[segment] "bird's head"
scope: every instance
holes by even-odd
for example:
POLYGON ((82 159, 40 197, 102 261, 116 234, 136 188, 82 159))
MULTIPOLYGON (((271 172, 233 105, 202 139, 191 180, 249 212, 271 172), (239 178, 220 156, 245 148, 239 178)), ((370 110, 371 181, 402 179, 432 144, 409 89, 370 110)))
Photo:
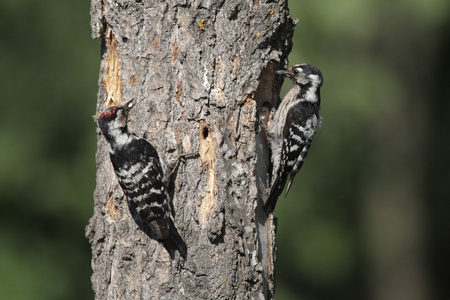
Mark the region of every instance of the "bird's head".
POLYGON ((133 99, 123 105, 110 107, 107 109, 97 117, 94 117, 95 120, 97 120, 98 125, 103 135, 106 137, 110 136, 112 133, 117 131, 122 132, 126 131, 127 129, 128 114, 130 110, 134 104, 133 99))
POLYGON ((313 87, 318 88, 322 85, 323 79, 322 74, 320 70, 308 64, 298 64, 293 66, 287 70, 282 70, 274 71, 278 74, 283 75, 291 80, 293 84, 297 84, 301 86, 309 86, 313 87))

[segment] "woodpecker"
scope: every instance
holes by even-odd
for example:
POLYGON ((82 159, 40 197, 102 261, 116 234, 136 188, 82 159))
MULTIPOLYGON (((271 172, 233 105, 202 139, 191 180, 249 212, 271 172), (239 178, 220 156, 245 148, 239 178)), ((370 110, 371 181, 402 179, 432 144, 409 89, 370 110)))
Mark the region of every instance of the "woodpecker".
POLYGON ((147 234, 161 242, 169 253, 173 260, 176 249, 185 259, 187 251, 186 245, 178 233, 173 221, 169 194, 167 189, 170 178, 170 168, 158 154, 155 148, 145 139, 128 129, 128 114, 134 104, 132 100, 123 105, 110 107, 99 116, 97 120, 98 126, 107 143, 111 161, 121 187, 126 197, 130 212, 136 222, 147 234), (151 230, 152 234, 149 234, 147 229, 151 230))
POLYGON ((304 160, 307 155, 316 130, 320 127, 321 119, 319 115, 320 103, 320 89, 323 82, 323 78, 319 69, 307 64, 298 64, 293 66, 288 70, 280 70, 275 72, 288 78, 293 82, 294 86, 286 95, 274 115, 272 123, 268 126, 268 135, 270 143, 272 164, 272 180, 267 199, 265 203, 264 208, 267 214, 273 212, 277 199, 282 192, 288 177, 290 177, 285 196, 288 193, 294 178, 297 173, 302 167, 304 160))

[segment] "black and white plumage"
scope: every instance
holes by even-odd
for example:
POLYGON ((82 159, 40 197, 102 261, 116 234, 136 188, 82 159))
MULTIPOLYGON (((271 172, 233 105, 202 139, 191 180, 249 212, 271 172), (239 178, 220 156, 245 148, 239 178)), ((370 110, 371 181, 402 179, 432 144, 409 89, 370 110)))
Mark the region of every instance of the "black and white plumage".
POLYGON ((169 183, 170 172, 169 168, 153 146, 146 140, 138 136, 128 128, 128 113, 133 105, 133 99, 122 106, 110 107, 100 115, 97 121, 101 132, 107 142, 111 161, 120 185, 125 193, 130 211, 137 224, 147 233, 148 227, 152 232, 151 236, 162 242, 173 259, 176 248, 184 258, 186 255, 186 246, 176 229, 172 217, 170 199, 167 188, 169 183))
POLYGON ((265 203, 264 208, 267 214, 271 213, 275 207, 277 199, 282 192, 288 177, 290 177, 286 192, 286 196, 296 174, 300 170, 307 155, 316 130, 319 128, 321 121, 319 114, 320 102, 320 90, 323 80, 320 70, 308 64, 300 64, 292 66, 289 70, 276 71, 285 76, 293 82, 294 86, 286 95, 274 115, 273 120, 268 128, 268 132, 272 154, 272 180, 268 197, 265 203))

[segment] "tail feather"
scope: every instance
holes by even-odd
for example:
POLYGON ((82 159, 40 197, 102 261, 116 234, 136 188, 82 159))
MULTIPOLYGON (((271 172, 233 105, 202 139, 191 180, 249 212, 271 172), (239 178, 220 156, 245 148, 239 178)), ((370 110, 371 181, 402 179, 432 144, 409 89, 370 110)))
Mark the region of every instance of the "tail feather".
POLYGON ((290 176, 289 182, 286 189, 285 197, 286 197, 290 189, 293 182, 294 178, 296 174, 297 173, 291 173, 290 176))
POLYGON ((181 236, 179 234, 171 217, 169 220, 169 225, 168 223, 169 231, 168 238, 164 239, 150 228, 149 224, 146 222, 136 214, 132 214, 135 221, 139 227, 146 235, 152 239, 156 240, 161 243, 170 255, 171 259, 175 259, 175 252, 178 251, 183 258, 186 259, 187 253, 187 247, 181 236))
POLYGON ((273 183, 272 184, 266 201, 264 205, 264 209, 267 215, 273 212, 275 208, 276 203, 279 196, 282 192, 287 178, 284 175, 283 177, 277 176, 273 183))
POLYGON ((159 240, 170 255, 171 259, 175 259, 175 252, 178 251, 183 258, 186 259, 187 253, 187 247, 181 236, 179 234, 172 220, 170 222, 170 229, 169 236, 167 239, 159 240))

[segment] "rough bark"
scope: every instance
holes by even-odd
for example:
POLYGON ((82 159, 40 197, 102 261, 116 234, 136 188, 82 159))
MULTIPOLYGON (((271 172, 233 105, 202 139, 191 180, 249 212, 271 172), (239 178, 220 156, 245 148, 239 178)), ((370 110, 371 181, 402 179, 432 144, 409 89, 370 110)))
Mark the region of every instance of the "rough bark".
POLYGON ((134 98, 136 102, 131 125, 139 135, 145 135, 167 161, 173 162, 177 155, 177 144, 181 143, 185 152, 199 151, 198 155, 187 159, 178 166, 174 182, 170 188, 175 215, 175 223, 188 248, 187 260, 178 256, 172 261, 163 246, 142 232, 132 218, 112 168, 104 140, 98 135, 97 168, 97 185, 94 195, 94 213, 85 232, 92 246, 93 287, 97 299, 265 299, 272 298, 274 290, 275 226, 273 218, 266 218, 262 209, 264 195, 267 189, 270 164, 266 138, 258 119, 258 111, 263 121, 267 121, 268 114, 263 105, 266 101, 276 106, 281 82, 274 77, 274 69, 287 66, 287 55, 291 48, 292 31, 295 22, 289 17, 286 0, 265 0, 135 1, 91 0, 91 23, 94 38, 103 38, 97 112, 103 111, 107 107, 134 98))

